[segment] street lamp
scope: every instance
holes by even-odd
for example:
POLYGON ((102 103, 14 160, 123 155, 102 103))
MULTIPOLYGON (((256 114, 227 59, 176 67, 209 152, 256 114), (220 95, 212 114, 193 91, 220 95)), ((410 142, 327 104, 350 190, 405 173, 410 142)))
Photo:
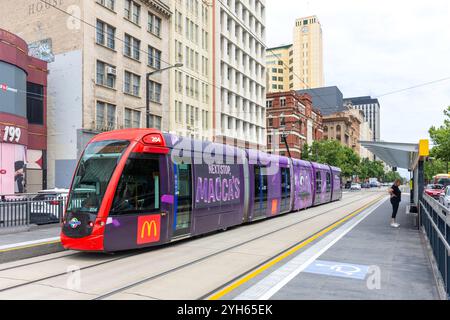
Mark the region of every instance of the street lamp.
POLYGON ((150 126, 150 97, 149 95, 150 91, 149 84, 151 75, 152 76, 155 74, 174 68, 178 68, 183 67, 183 63, 177 63, 177 64, 169 66, 165 68, 159 69, 152 72, 147 73, 146 76, 146 127, 149 128, 150 126))

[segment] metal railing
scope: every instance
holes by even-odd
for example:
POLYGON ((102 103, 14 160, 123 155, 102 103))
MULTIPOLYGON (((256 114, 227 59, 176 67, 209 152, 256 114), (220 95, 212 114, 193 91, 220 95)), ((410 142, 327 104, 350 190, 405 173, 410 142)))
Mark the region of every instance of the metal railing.
POLYGON ((424 194, 422 199, 420 202, 420 223, 430 243, 437 266, 443 280, 447 294, 447 298, 450 298, 450 219, 450 210, 428 195, 424 194))
POLYGON ((62 221, 66 205, 67 196, 57 196, 37 194, 36 195, 29 194, 25 195, 10 197, 4 197, 0 199, 0 228, 27 226, 32 224, 39 225, 58 223, 62 221))

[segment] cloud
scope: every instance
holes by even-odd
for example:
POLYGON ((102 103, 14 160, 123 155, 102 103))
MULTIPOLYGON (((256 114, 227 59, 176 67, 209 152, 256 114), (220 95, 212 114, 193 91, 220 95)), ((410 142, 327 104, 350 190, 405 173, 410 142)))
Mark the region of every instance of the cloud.
MULTIPOLYGON (((291 0, 266 0, 266 18, 267 44, 271 46, 292 42, 294 19, 313 14, 317 15, 323 27, 325 76, 327 85, 337 85, 346 96, 370 95, 374 96, 450 76, 450 3, 446 0, 435 0, 426 2, 417 0, 408 1, 398 0, 338 0, 295 1, 291 0)), ((423 138, 428 138, 428 129, 433 125, 440 125, 443 121, 443 111, 450 103, 450 81, 440 83, 380 98, 382 110, 381 117, 381 137, 385 141, 415 142, 423 138)))

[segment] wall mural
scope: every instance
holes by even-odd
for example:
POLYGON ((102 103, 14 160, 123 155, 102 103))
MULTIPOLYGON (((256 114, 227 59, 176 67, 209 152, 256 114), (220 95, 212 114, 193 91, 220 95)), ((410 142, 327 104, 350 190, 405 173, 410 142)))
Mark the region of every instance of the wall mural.
POLYGON ((51 63, 55 61, 55 57, 52 51, 52 38, 42 40, 31 43, 28 45, 29 55, 36 58, 43 60, 49 63, 51 63))

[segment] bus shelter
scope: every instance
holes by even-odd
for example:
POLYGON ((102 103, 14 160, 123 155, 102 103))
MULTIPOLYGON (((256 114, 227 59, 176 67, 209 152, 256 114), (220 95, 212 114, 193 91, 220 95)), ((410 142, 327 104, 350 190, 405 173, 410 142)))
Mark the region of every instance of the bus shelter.
POLYGON ((411 205, 410 207, 411 213, 416 213, 424 190, 425 179, 424 174, 424 164, 427 160, 429 156, 429 140, 421 140, 418 144, 407 143, 385 142, 360 141, 361 145, 370 151, 377 157, 396 170, 398 168, 407 169, 411 174, 411 181, 410 185, 411 189, 411 205))

